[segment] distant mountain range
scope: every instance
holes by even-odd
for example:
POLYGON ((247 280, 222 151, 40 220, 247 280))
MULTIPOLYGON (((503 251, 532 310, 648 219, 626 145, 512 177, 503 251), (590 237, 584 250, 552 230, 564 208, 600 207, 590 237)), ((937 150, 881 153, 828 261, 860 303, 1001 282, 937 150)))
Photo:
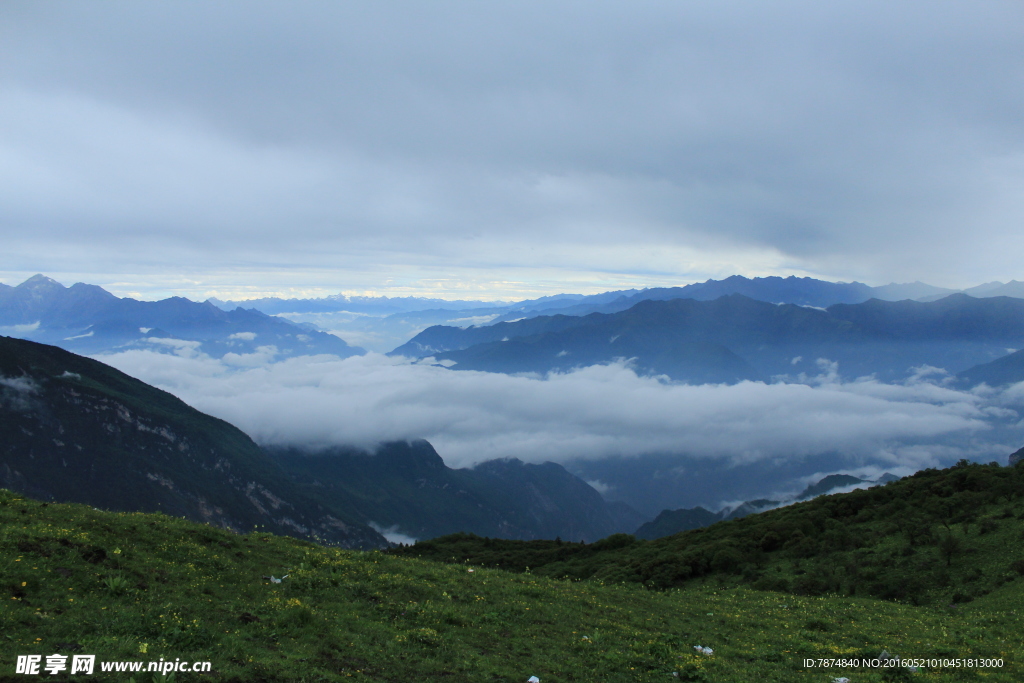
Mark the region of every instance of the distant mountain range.
POLYGON ((347 312, 365 315, 380 316, 442 308, 452 311, 490 307, 490 303, 482 301, 462 300, 449 300, 415 297, 357 296, 337 295, 309 299, 269 297, 235 301, 210 298, 208 302, 224 310, 233 310, 239 307, 254 309, 272 315, 284 313, 314 313, 347 312))
POLYGON ((836 474, 827 476, 810 486, 793 498, 781 500, 758 499, 744 502, 738 505, 724 508, 717 512, 712 512, 702 507, 662 511, 655 519, 640 526, 634 534, 637 538, 651 540, 669 536, 685 531, 706 527, 717 522, 736 519, 797 502, 809 500, 830 493, 873 485, 883 485, 900 478, 886 472, 874 481, 848 475, 836 474))
POLYGON ((0 333, 58 346, 75 352, 93 354, 140 348, 162 351, 196 349, 217 358, 230 354, 250 354, 260 350, 282 357, 317 354, 330 354, 345 357, 364 353, 363 349, 349 346, 344 340, 308 325, 303 326, 250 309, 237 308, 226 312, 209 303, 198 303, 179 297, 152 302, 117 297, 98 286, 79 283, 68 288, 42 275, 36 275, 15 287, 0 285, 0 333))
MULTIPOLYGON (((456 368, 510 373, 564 371, 620 358, 633 360, 637 371, 694 383, 721 383, 816 375, 819 357, 839 362, 844 377, 874 375, 884 380, 901 379, 914 367, 931 364, 957 374, 963 383, 1006 384, 1024 379, 1024 361, 1003 357, 1024 346, 1024 299, 995 294, 1024 292, 1024 282, 990 283, 970 289, 982 299, 917 283, 872 288, 860 283, 834 283, 806 278, 746 278, 737 276, 683 287, 613 292, 590 296, 564 295, 486 308, 406 310, 421 305, 437 305, 439 300, 375 297, 335 297, 313 300, 261 300, 264 306, 330 308, 343 304, 375 311, 404 309, 381 319, 361 312, 362 333, 380 339, 427 327, 389 352, 418 359, 433 356, 436 362, 456 368), (935 301, 856 301, 870 295, 930 297, 944 295, 935 301), (428 325, 439 320, 457 324, 428 325)), ((216 358, 258 353, 269 359, 324 353, 344 357, 365 352, 307 322, 296 322, 251 309, 223 310, 209 302, 197 303, 178 297, 152 302, 116 297, 100 287, 79 283, 69 288, 38 274, 15 287, 0 285, 0 333, 56 345, 75 352, 94 354, 140 349, 179 353, 202 352, 216 358)), ((452 306, 473 306, 481 302, 461 301, 452 306)))
POLYGON ((637 371, 695 383, 764 380, 783 375, 814 374, 819 357, 839 362, 840 371, 848 378, 872 374, 887 380, 903 378, 915 366, 930 365, 956 372, 993 360, 1024 344, 1024 299, 1001 297, 979 299, 958 293, 933 302, 871 300, 857 304, 834 304, 825 310, 789 304, 775 305, 734 293, 708 302, 691 299, 643 300, 624 311, 607 314, 537 316, 513 322, 466 328, 439 326, 429 328, 391 353, 416 358, 433 357, 437 362, 455 369, 513 373, 562 371, 621 358, 634 360, 637 371))
POLYGON ((714 280, 677 287, 618 290, 592 295, 562 294, 508 303, 465 300, 448 300, 413 297, 376 297, 336 295, 310 299, 285 299, 274 297, 234 301, 224 301, 214 298, 207 300, 226 311, 239 307, 252 308, 270 314, 347 312, 375 316, 399 315, 427 311, 467 312, 504 311, 503 315, 576 314, 623 311, 641 300, 664 300, 678 298, 711 300, 730 294, 741 294, 750 298, 773 303, 789 303, 806 306, 827 307, 836 303, 860 303, 873 298, 889 301, 934 299, 957 293, 965 293, 974 297, 1013 296, 1024 298, 1024 283, 1015 281, 1009 283, 991 282, 964 290, 949 289, 918 282, 873 287, 857 282, 831 282, 808 277, 763 277, 751 278, 736 275, 720 280, 714 280))
MULTIPOLYGON (((937 299, 961 291, 938 287, 919 282, 872 287, 858 282, 837 283, 808 278, 786 277, 749 278, 733 276, 722 280, 712 280, 679 287, 621 290, 592 295, 564 294, 511 303, 499 302, 445 301, 436 299, 334 296, 315 299, 290 299, 268 298, 245 301, 209 301, 226 310, 232 310, 239 305, 284 317, 297 322, 310 322, 377 351, 384 352, 395 348, 431 325, 477 326, 555 314, 578 316, 596 312, 613 313, 626 310, 641 301, 686 298, 709 300, 732 294, 740 294, 759 301, 825 308, 837 303, 859 303, 875 298, 887 301, 937 299)), ((1001 296, 1024 297, 1024 283, 1013 281, 1007 284, 994 282, 962 291, 974 297, 1001 296)))
MULTIPOLYGON (((82 353, 97 353, 126 348, 173 349, 182 342, 199 342, 200 350, 217 358, 228 353, 252 353, 258 348, 275 348, 279 357, 328 352, 342 357, 363 352, 360 347, 337 343, 337 337, 379 352, 392 351, 431 326, 477 327, 543 316, 583 316, 593 313, 619 313, 643 301, 666 301, 680 298, 707 301, 734 294, 769 303, 825 308, 838 304, 860 304, 873 298, 885 301, 912 300, 933 301, 958 292, 918 282, 871 287, 858 282, 838 283, 808 278, 786 277, 747 278, 740 276, 677 287, 611 291, 593 295, 565 294, 515 302, 450 301, 415 297, 370 297, 337 295, 314 299, 263 298, 246 301, 209 300, 201 304, 176 297, 155 303, 118 298, 99 287, 78 283, 69 288, 38 274, 15 288, 0 284, 0 333, 54 344, 82 353)), ((1024 282, 992 282, 962 291, 974 297, 1007 296, 1024 299, 1024 282)), ((692 351, 716 359, 725 375, 747 376, 750 370, 718 349, 700 348, 692 351)))
POLYGON ((379 352, 389 351, 431 325, 470 326, 523 317, 522 310, 529 310, 533 315, 552 309, 563 309, 585 301, 591 304, 607 303, 638 290, 592 295, 565 294, 517 302, 449 301, 425 298, 351 297, 337 296, 314 299, 261 299, 237 302, 209 301, 226 310, 232 310, 239 305, 250 307, 294 321, 311 323, 379 352))
POLYGON ((1005 296, 1024 298, 1024 283, 1013 281, 1006 283, 992 282, 965 290, 942 288, 919 282, 871 287, 860 282, 838 283, 809 278, 781 277, 750 278, 732 277, 677 287, 621 290, 592 295, 563 294, 515 302, 450 301, 411 297, 350 297, 339 295, 313 299, 262 298, 245 301, 208 300, 227 311, 240 306, 282 316, 297 322, 310 322, 381 353, 394 348, 431 325, 466 326, 491 324, 544 315, 584 315, 595 312, 612 313, 626 310, 642 300, 665 300, 677 298, 711 300, 730 294, 740 294, 760 301, 826 308, 837 303, 859 303, 875 298, 887 301, 911 300, 932 300, 960 292, 976 297, 1005 296))
POLYGON ((348 547, 382 547, 388 544, 378 529, 422 539, 461 530, 502 538, 532 539, 561 537, 590 541, 634 528, 646 519, 623 503, 606 503, 596 490, 555 463, 525 464, 517 460, 484 461, 474 469, 450 469, 427 441, 386 443, 371 452, 341 447, 313 453, 284 448, 261 450, 251 439, 230 424, 196 411, 171 395, 128 376, 100 362, 31 341, 0 337, 0 486, 43 500, 84 503, 111 510, 161 512, 244 531, 257 527, 276 533, 314 539, 348 547))

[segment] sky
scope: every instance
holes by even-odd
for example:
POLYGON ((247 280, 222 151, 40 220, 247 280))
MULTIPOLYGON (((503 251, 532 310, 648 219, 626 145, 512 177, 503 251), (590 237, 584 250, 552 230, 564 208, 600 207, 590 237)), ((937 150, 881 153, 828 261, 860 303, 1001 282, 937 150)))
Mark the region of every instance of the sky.
POLYGON ((841 2, 716 0, 687 2, 315 2, 201 1, 84 3, 5 0, 0 15, 0 282, 13 285, 40 271, 66 284, 84 280, 123 295, 154 299, 177 293, 194 299, 373 294, 488 300, 678 284, 730 276, 799 275, 877 285, 918 280, 953 288, 1024 277, 1019 258, 1024 243, 1024 5, 1016 1, 841 2))

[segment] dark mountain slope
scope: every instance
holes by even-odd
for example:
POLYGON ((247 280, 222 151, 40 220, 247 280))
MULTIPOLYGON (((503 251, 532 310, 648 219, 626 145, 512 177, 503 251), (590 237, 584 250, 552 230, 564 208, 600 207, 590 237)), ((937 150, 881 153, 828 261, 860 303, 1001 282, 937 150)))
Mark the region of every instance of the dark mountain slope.
POLYGON ((141 382, 103 364, 54 347, 0 336, 0 485, 39 499, 82 503, 120 511, 157 511, 245 531, 257 526, 278 533, 323 540, 348 547, 381 546, 384 540, 368 527, 337 518, 303 495, 284 473, 241 431, 227 423, 197 411, 171 395, 141 382))
POLYGON ((559 537, 590 540, 633 528, 644 518, 624 505, 606 503, 597 491, 555 463, 525 464, 518 460, 489 461, 471 469, 450 469, 427 441, 384 443, 374 453, 337 447, 311 454, 297 449, 267 449, 276 462, 324 506, 385 528, 396 527, 400 533, 422 539, 462 531, 504 538, 530 539, 559 537))

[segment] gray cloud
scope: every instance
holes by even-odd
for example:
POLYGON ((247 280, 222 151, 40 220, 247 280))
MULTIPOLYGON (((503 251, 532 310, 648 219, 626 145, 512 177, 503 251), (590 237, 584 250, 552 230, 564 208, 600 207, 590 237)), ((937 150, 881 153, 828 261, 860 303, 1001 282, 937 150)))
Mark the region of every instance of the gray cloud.
POLYGON ((0 405, 15 411, 28 411, 36 409, 39 403, 34 397, 40 391, 38 386, 30 377, 22 377, 6 378, 0 374, 0 405))
POLYGON ((6 2, 0 9, 0 230, 7 256, 1 275, 11 280, 39 270, 130 288, 196 293, 310 287, 518 293, 676 282, 732 274, 810 274, 881 282, 919 278, 953 286, 1018 276, 1024 170, 1022 14, 1020 3, 813 3, 809 2, 487 3, 52 3, 6 2))
POLYGON ((828 371, 804 384, 675 385, 640 377, 624 364, 592 367, 544 378, 446 370, 374 354, 341 360, 326 355, 269 362, 267 356, 216 361, 185 347, 172 355, 137 350, 101 357, 103 361, 173 393, 194 406, 237 425, 260 443, 322 445, 337 444, 369 445, 391 439, 428 438, 451 466, 463 466, 493 458, 517 457, 527 461, 566 461, 675 452, 739 464, 766 461, 790 461, 829 452, 840 455, 836 462, 868 462, 911 470, 944 464, 970 453, 1009 453, 999 439, 1020 440, 1018 404, 999 393, 957 391, 923 376, 895 386, 866 379, 844 384, 828 371))

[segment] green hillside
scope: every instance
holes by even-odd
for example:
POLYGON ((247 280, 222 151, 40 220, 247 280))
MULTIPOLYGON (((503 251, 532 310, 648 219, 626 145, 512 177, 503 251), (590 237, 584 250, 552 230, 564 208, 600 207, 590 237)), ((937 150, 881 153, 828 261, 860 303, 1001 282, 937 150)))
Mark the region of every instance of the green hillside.
MULTIPOLYGON (((0 490, 0 584, 5 591, 0 627, 6 645, 0 659, 0 680, 29 680, 14 674, 17 655, 96 654, 96 675, 75 680, 129 680, 129 674, 99 673, 102 661, 211 661, 210 681, 524 681, 535 674, 544 683, 571 681, 820 681, 844 674, 856 681, 899 680, 911 674, 860 668, 805 669, 804 657, 875 657, 884 650, 905 657, 992 657, 1003 660, 1003 668, 933 670, 914 675, 924 680, 1021 680, 1023 582, 1014 581, 962 608, 925 608, 861 598, 803 597, 738 588, 697 587, 661 593, 636 586, 569 581, 318 546, 305 541, 266 534, 243 535, 158 514, 100 512, 82 505, 42 503, 0 490), (695 644, 713 648, 713 655, 697 654, 695 644), (280 584, 263 578, 288 575, 280 584)), ((194 673, 153 680, 201 680, 194 673)))
POLYGON ((907 478, 865 490, 830 496, 652 541, 642 541, 620 534, 589 545, 547 541, 519 542, 480 538, 463 534, 438 538, 391 552, 431 559, 497 567, 549 576, 636 583, 652 588, 746 587, 805 595, 838 595, 873 597, 915 604, 963 604, 1017 580, 1024 571, 1024 468, 963 463, 947 470, 925 470, 907 478))

